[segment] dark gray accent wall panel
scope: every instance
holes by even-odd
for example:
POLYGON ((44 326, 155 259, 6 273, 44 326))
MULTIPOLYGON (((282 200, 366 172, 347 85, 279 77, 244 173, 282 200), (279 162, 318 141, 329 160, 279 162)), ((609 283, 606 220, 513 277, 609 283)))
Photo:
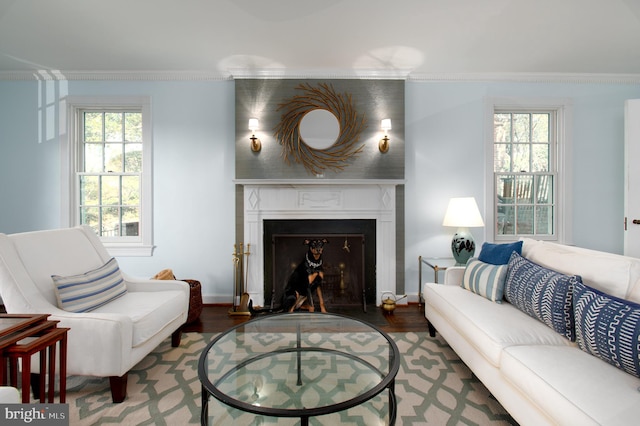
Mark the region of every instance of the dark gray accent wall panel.
POLYGON ((362 152, 351 158, 347 167, 339 172, 327 171, 321 178, 326 180, 337 179, 404 179, 405 146, 404 137, 404 80, 308 79, 301 80, 293 79, 241 79, 235 81, 236 107, 235 115, 236 121, 236 179, 317 179, 315 175, 309 173, 302 164, 292 163, 288 165, 283 158, 283 146, 278 143, 274 136, 274 130, 280 121, 283 111, 278 109, 282 104, 286 104, 296 95, 303 93, 298 87, 303 83, 315 86, 322 84, 330 85, 336 93, 348 94, 351 98, 354 109, 358 116, 365 118, 365 126, 360 134, 358 144, 364 144, 362 152), (385 135, 379 126, 383 118, 390 118, 392 122, 392 129, 388 134, 390 141, 390 150, 386 153, 380 153, 377 142, 385 135), (255 133, 262 143, 261 152, 251 152, 250 143, 251 132, 248 128, 249 118, 259 118, 261 128, 255 133))

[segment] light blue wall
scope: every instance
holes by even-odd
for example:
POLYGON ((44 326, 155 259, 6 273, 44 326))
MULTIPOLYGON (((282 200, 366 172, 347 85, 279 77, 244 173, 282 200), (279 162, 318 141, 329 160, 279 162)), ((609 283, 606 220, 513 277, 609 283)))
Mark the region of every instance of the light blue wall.
MULTIPOLYGON (((60 130, 61 114, 55 101, 67 95, 80 96, 101 95, 150 96, 152 100, 154 155, 154 257, 118 258, 123 269, 134 275, 150 276, 165 268, 172 268, 178 277, 200 279, 206 301, 230 302, 233 289, 232 253, 234 241, 235 188, 234 183, 234 83, 230 81, 164 82, 78 81, 53 83, 0 80, 0 232, 9 233, 60 227, 60 130)), ((417 256, 449 255, 450 230, 440 225, 449 197, 471 195, 476 197, 484 211, 484 118, 486 97, 551 97, 570 98, 573 103, 573 241, 576 245, 620 253, 623 242, 623 105, 625 99, 640 98, 640 85, 407 82, 405 87, 406 191, 406 292, 417 295, 417 256)), ((473 231, 479 244, 486 239, 483 230, 473 231)))
MULTIPOLYGON (((152 257, 118 258, 121 268, 132 275, 148 277, 165 268, 171 268, 178 277, 199 279, 203 284, 203 294, 229 303, 233 287, 232 260, 234 237, 234 107, 234 85, 232 81, 201 82, 99 82, 81 81, 61 84, 51 90, 60 95, 86 96, 95 95, 150 96, 152 101, 154 176, 154 241, 156 248, 152 257)), ((41 82, 5 82, 0 82, 0 179, 3 183, 0 189, 0 232, 9 233, 60 227, 60 138, 39 140, 39 131, 51 132, 60 116, 59 109, 43 125, 38 122, 38 107, 43 96, 38 96, 39 88, 48 86, 41 82)))
POLYGON ((40 136, 39 116, 39 85, 33 82, 0 82, 0 231, 5 233, 43 228, 59 227, 59 195, 60 191, 59 180, 60 170, 59 159, 59 146, 56 140, 50 143, 40 136))
MULTIPOLYGON (((485 122, 485 101, 487 97, 569 98, 573 106, 573 123, 568 123, 572 127, 573 143, 573 216, 569 221, 572 227, 574 245, 617 253, 623 253, 623 158, 624 144, 623 121, 625 100, 640 97, 640 86, 619 84, 469 83, 440 83, 408 82, 406 86, 406 176, 406 292, 417 293, 418 281, 418 256, 451 256, 449 247, 452 230, 441 226, 449 198, 457 196, 475 196, 484 214, 485 207, 484 134, 489 123, 485 122)), ((482 228, 474 228, 473 231, 478 247, 487 239, 482 228)))

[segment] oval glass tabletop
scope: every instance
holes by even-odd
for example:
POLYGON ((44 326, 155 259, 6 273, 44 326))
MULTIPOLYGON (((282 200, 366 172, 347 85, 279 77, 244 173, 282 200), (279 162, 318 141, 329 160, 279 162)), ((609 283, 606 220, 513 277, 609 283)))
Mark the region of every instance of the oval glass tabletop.
MULTIPOLYGON (((285 313, 258 318, 239 325, 216 337, 205 349, 200 359, 198 373, 204 390, 225 404, 252 413, 281 417, 312 417, 341 411, 363 403, 389 387, 390 403, 394 406, 393 381, 399 369, 399 355, 397 347, 389 336, 371 324, 341 315, 316 313, 285 313)), ((389 412, 395 412, 395 407, 389 407, 389 412)))

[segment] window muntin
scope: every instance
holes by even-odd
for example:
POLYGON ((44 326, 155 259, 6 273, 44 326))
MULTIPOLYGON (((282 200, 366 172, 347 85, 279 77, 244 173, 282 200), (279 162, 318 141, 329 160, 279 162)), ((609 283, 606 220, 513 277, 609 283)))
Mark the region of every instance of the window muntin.
POLYGON ((151 106, 151 98, 144 96, 67 96, 66 100, 67 126, 61 129, 61 170, 64 176, 61 191, 61 226, 65 227, 83 224, 94 226, 109 254, 113 256, 151 256, 153 252, 153 198, 152 181, 153 157, 151 106), (110 227, 101 224, 111 218, 118 226, 111 227, 118 232, 107 232, 110 227), (115 193, 118 200, 107 199, 115 193))
POLYGON ((494 109, 493 120, 493 157, 495 214, 496 222, 494 237, 497 240, 515 239, 521 236, 530 236, 538 238, 555 237, 557 233, 557 212, 556 197, 557 172, 555 164, 556 111, 506 110, 494 109))
POLYGON ((125 237, 139 241, 140 231, 140 219, 142 187, 142 112, 138 110, 99 110, 81 109, 78 114, 80 129, 78 177, 79 223, 91 226, 99 236, 107 238, 112 237, 125 237))

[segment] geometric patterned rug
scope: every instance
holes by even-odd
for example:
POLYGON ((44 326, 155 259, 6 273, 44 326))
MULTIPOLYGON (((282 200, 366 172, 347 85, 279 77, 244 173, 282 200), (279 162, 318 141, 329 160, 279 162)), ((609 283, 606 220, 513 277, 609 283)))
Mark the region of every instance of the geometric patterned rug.
MULTIPOLYGON (((172 348, 168 338, 129 372, 127 397, 123 403, 113 405, 107 379, 71 375, 67 380, 67 401, 69 405, 70 425, 196 425, 200 424, 200 383, 197 376, 197 364, 201 353, 214 334, 183 333, 180 347, 172 348)), ((425 332, 389 333, 398 346, 401 357, 401 365, 395 381, 395 389, 398 405, 396 425, 518 425, 440 337, 432 338, 425 332)), ((268 424, 299 425, 299 419, 278 419, 262 418, 226 407, 212 397, 209 404, 209 424, 227 426, 233 424, 246 426, 268 424)), ((311 424, 346 424, 342 421, 309 419, 311 424)))

